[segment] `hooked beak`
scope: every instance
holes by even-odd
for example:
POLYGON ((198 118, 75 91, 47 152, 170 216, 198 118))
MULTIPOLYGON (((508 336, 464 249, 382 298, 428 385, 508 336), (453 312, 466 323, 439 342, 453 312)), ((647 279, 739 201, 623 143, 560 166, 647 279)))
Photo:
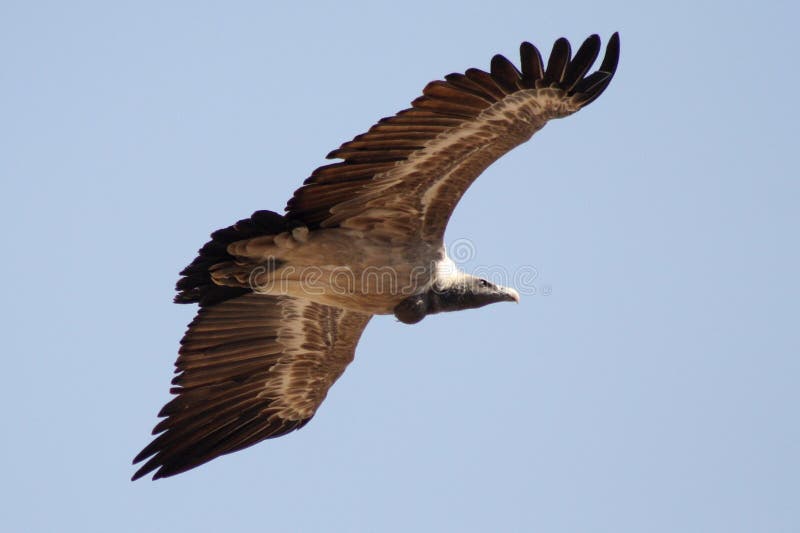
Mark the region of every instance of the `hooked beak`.
POLYGON ((503 301, 512 301, 516 303, 520 303, 520 296, 517 290, 513 288, 507 287, 502 287, 501 289, 503 296, 503 301))

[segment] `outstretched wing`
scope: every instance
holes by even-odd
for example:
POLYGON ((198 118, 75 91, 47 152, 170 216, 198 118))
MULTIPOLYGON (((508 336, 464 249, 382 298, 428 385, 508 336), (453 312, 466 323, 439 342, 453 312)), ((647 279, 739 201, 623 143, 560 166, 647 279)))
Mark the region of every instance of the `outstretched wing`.
POLYGON ((539 51, 528 42, 521 45, 521 72, 505 57, 497 54, 492 60, 490 73, 471 68, 463 74, 449 74, 444 81, 430 82, 410 108, 381 120, 368 131, 330 153, 327 158, 340 158, 344 161, 317 168, 287 204, 287 217, 300 220, 312 227, 345 227, 380 235, 399 242, 423 240, 434 243, 441 241, 450 215, 467 188, 485 168, 508 151, 527 140, 549 120, 572 114, 598 97, 611 81, 618 63, 619 39, 616 33, 610 39, 599 71, 586 75, 600 52, 600 39, 596 34, 587 38, 572 58, 569 42, 565 38, 557 39, 545 68, 539 51))
POLYGON ((282 435, 305 425, 312 417, 332 385, 353 359, 356 345, 371 316, 290 297, 275 297, 251 293, 200 309, 181 342, 172 392, 178 395, 163 407, 158 416, 165 417, 152 432, 158 435, 134 460, 134 464, 151 457, 134 475, 133 480, 155 471, 154 479, 173 475, 188 470, 222 455, 242 449, 265 439, 282 435))

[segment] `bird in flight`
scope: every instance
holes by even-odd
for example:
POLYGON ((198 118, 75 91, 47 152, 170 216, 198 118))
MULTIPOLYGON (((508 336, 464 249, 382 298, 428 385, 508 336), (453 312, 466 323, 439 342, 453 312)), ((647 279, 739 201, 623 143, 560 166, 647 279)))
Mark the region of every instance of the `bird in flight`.
POLYGON ((619 37, 615 32, 610 39, 598 70, 588 73, 602 49, 598 35, 588 37, 573 56, 568 40, 556 39, 546 64, 536 47, 525 41, 520 47, 520 69, 500 54, 492 58, 489 73, 475 68, 429 83, 410 107, 382 120, 326 157, 342 160, 316 169, 288 202, 284 215, 264 210, 212 234, 194 261, 181 272, 175 303, 199 303, 199 310, 182 338, 171 393, 176 396, 161 409, 152 442, 135 457, 134 463, 146 461, 133 476, 134 480, 154 472, 153 479, 179 474, 218 457, 303 427, 314 415, 332 385, 352 360, 361 334, 373 315, 393 315, 403 323, 414 324, 430 314, 481 307, 491 303, 519 300, 517 291, 459 271, 446 254, 443 238, 449 217, 467 188, 492 162, 527 140, 551 119, 568 116, 595 100, 611 82, 619 59, 619 37))

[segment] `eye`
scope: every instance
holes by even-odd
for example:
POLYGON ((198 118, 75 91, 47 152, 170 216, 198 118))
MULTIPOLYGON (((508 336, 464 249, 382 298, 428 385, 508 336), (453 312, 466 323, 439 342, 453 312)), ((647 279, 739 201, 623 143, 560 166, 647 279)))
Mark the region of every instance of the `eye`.
POLYGON ((487 287, 490 285, 488 281, 484 279, 480 279, 478 282, 479 286, 482 287, 487 287))

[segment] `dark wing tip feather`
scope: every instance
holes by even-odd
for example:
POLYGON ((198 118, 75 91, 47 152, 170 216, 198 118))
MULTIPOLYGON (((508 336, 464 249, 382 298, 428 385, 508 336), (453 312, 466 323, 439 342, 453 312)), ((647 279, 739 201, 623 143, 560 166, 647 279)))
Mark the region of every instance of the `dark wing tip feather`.
POLYGON ((574 88, 572 92, 582 107, 584 107, 592 102, 602 94, 613 78, 618 66, 620 51, 620 41, 618 32, 615 32, 609 40, 607 44, 605 53, 602 61, 599 70, 583 78, 576 81, 574 88))
POLYGON ((278 437, 299 429, 306 425, 311 419, 290 421, 273 418, 269 419, 253 414, 243 417, 227 426, 215 431, 209 432, 196 440, 191 432, 186 437, 190 440, 191 446, 186 446, 176 442, 174 435, 163 433, 133 459, 134 465, 150 457, 131 477, 131 481, 135 481, 151 473, 153 480, 169 477, 185 472, 208 462, 222 455, 226 455, 246 448, 266 439, 278 437), (162 442, 158 441, 161 436, 170 436, 174 438, 162 442))
POLYGON ((523 42, 520 46, 520 53, 522 73, 522 82, 524 87, 528 89, 534 89, 537 81, 541 79, 544 75, 544 68, 541 54, 537 48, 532 44, 528 42, 523 42))
POLYGON ((574 87, 583 77, 595 61, 599 53, 601 46, 601 42, 600 38, 597 34, 593 34, 584 41, 572 59, 567 66, 562 82, 565 89, 569 93, 574 87))
POLYGON ((601 71, 607 72, 613 75, 617 68, 620 54, 620 42, 619 33, 615 32, 609 40, 606 48, 606 52, 600 68, 601 71))
POLYGON ((493 78, 509 93, 514 92, 521 88, 520 83, 522 75, 515 65, 502 55, 498 54, 492 58, 490 70, 493 78))
POLYGON ((547 65, 542 81, 543 86, 548 86, 552 84, 560 85, 564 77, 566 69, 570 62, 571 56, 571 46, 569 42, 566 38, 562 37, 555 41, 547 65))

